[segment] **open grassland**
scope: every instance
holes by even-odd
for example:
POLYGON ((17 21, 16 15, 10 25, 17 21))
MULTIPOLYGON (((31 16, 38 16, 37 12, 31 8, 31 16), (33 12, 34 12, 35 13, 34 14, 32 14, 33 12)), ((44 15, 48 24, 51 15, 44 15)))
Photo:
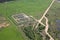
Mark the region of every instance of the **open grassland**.
POLYGON ((49 5, 51 2, 51 0, 18 0, 20 1, 16 1, 12 2, 14 1, 10 2, 7 2, 0 4, 0 13, 4 14, 5 15, 9 16, 16 13, 26 13, 26 14, 35 16, 36 18, 40 18, 41 17, 43 13, 49 5))
POLYGON ((17 0, 19 1, 14 1, 8 2, 0 3, 0 14, 2 14, 8 19, 6 20, 9 20, 10 24, 11 25, 7 27, 9 28, 3 28, 3 31, 1 28, 0 35, 0 40, 25 40, 22 35, 21 32, 18 31, 15 24, 14 23, 10 21, 10 20, 12 20, 7 18, 11 17, 11 15, 18 13, 25 13, 29 15, 31 15, 37 18, 37 19, 41 17, 46 8, 48 7, 51 2, 51 0, 17 0))

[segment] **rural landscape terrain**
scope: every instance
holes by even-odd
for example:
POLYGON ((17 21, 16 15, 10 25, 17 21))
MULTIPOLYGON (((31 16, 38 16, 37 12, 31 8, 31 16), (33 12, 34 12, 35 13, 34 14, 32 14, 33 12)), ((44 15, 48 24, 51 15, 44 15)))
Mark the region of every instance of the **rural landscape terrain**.
POLYGON ((60 40, 60 0, 0 0, 0 40, 60 40))

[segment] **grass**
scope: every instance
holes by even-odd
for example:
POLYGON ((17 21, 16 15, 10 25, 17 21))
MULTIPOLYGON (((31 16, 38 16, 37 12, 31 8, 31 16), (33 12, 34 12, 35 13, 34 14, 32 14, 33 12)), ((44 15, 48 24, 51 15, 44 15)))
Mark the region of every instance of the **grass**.
POLYGON ((11 15, 18 13, 24 13, 28 15, 31 15, 38 19, 40 18, 45 10, 49 5, 51 2, 51 0, 17 0, 19 1, 14 1, 2 3, 0 3, 0 14, 3 14, 7 19, 8 20, 9 20, 10 24, 11 25, 7 27, 9 28, 2 28, 4 29, 0 31, 0 40, 25 40, 22 35, 22 33, 18 31, 15 24, 11 22, 11 21, 7 18, 12 16, 11 15))
POLYGON ((51 0, 32 0, 34 1, 30 0, 18 0, 20 1, 7 2, 0 4, 0 13, 1 13, 5 15, 9 16, 16 13, 25 13, 29 15, 32 15, 37 18, 40 18, 45 10, 49 5, 51 2, 51 0), (3 13, 3 11, 4 11, 4 12, 3 13))

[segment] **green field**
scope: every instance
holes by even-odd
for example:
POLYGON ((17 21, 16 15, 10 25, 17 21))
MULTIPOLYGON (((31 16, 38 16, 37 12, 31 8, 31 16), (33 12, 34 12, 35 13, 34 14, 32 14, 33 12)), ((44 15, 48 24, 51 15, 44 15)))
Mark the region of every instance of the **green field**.
POLYGON ((7 18, 11 17, 11 15, 18 13, 24 13, 28 15, 31 15, 38 19, 41 17, 44 12, 51 2, 51 0, 16 0, 18 1, 14 1, 8 2, 0 3, 0 14, 4 15, 7 19, 10 23, 10 27, 9 25, 8 28, 3 28, 0 32, 0 40, 25 40, 22 35, 22 33, 17 30, 16 25, 12 22, 10 21, 12 20, 7 18))

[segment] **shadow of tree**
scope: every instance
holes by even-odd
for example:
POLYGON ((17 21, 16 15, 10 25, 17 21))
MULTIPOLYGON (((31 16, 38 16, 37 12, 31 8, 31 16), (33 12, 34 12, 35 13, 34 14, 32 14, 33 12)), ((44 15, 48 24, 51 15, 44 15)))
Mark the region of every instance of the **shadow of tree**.
POLYGON ((0 0, 0 3, 11 1, 15 1, 13 0, 0 0))

